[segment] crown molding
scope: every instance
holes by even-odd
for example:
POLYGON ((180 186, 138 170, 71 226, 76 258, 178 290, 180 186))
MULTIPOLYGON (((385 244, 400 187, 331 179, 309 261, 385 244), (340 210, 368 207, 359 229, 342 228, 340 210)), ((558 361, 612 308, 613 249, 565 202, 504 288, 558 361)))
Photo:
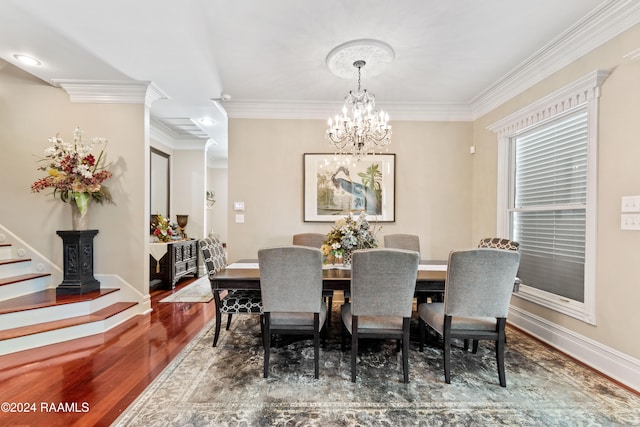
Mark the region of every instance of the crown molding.
POLYGON ((205 148, 208 139, 186 136, 177 134, 174 130, 164 124, 161 120, 156 117, 150 117, 150 138, 155 141, 173 150, 201 150, 205 148))
MULTIPOLYGON (((229 118, 276 119, 319 119, 324 120, 336 114, 342 107, 342 103, 334 102, 292 101, 270 101, 248 100, 229 101, 223 104, 229 118)), ((381 109, 389 113, 391 120, 432 121, 472 121, 472 113, 469 107, 463 104, 394 103, 385 103, 381 109)))
POLYGON ((86 103, 113 103, 136 104, 144 104, 148 106, 157 99, 168 99, 167 95, 162 92, 159 88, 149 81, 114 81, 92 80, 58 79, 53 79, 52 84, 65 90, 69 95, 71 102, 86 103))
POLYGON ((624 55, 624 59, 631 61, 633 61, 640 60, 640 48, 638 48, 633 51, 628 53, 629 54, 624 55))
POLYGON ((177 135, 171 129, 166 126, 160 121, 154 117, 150 117, 149 124, 149 129, 150 139, 165 146, 170 149, 175 149, 175 142, 177 135))
POLYGON ((204 151, 206 146, 207 140, 200 139, 182 138, 176 142, 174 150, 178 151, 185 150, 189 150, 204 151))
POLYGON ((636 0, 611 0, 604 3, 551 42, 535 53, 472 100, 470 104, 474 119, 478 118, 548 77, 552 74, 605 43, 640 22, 640 3, 636 0))

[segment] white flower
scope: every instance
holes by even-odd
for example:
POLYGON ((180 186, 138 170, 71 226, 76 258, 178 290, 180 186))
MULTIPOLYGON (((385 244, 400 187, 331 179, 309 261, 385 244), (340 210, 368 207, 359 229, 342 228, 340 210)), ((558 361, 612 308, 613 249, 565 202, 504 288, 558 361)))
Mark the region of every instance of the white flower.
POLYGON ((84 178, 90 179, 94 176, 93 175, 88 166, 83 164, 79 164, 74 170, 74 172, 81 174, 84 178))

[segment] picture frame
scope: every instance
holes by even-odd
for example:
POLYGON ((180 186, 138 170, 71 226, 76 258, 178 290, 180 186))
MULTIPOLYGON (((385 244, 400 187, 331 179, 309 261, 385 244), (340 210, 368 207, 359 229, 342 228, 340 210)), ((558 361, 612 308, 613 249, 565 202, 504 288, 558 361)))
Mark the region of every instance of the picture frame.
POLYGON ((304 222, 332 222, 351 213, 357 215, 364 211, 368 221, 385 222, 395 222, 395 154, 383 154, 367 155, 358 160, 348 155, 313 153, 304 153, 303 158, 303 208, 304 222))

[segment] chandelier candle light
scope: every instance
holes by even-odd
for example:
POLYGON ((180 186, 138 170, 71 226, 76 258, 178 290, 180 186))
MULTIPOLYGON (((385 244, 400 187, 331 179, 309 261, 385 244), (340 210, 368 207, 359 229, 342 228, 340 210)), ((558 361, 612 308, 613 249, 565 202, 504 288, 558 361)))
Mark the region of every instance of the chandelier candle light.
POLYGON ((334 119, 329 118, 327 136, 338 154, 352 155, 358 160, 365 155, 383 151, 383 149, 391 143, 391 127, 388 123, 389 115, 383 111, 375 111, 375 95, 368 93, 366 89, 361 90, 361 70, 367 63, 363 60, 357 60, 352 64, 358 71, 358 87, 357 92, 350 91, 345 100, 341 115, 336 115, 334 119))

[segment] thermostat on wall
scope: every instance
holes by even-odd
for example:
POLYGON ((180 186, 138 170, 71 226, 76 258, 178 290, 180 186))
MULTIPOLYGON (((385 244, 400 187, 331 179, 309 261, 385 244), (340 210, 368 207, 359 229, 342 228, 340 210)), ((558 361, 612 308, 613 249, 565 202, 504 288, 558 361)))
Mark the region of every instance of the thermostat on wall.
POLYGON ((234 202, 234 211, 244 211, 245 207, 244 202, 234 202))

